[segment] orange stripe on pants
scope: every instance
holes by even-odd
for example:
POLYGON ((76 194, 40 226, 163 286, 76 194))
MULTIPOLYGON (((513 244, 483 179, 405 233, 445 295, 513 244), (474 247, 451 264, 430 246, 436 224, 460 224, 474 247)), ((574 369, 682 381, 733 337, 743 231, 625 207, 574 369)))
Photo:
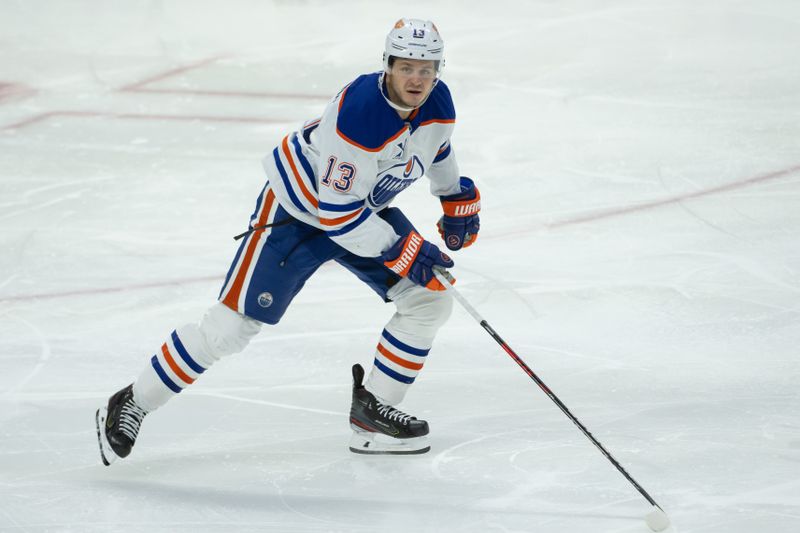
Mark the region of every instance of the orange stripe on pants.
MULTIPOLYGON (((231 288, 223 300, 222 303, 231 309, 238 312, 243 312, 244 310, 239 310, 238 305, 240 294, 257 246, 258 242, 261 237, 264 230, 256 230, 251 236, 244 256, 238 270, 232 277, 233 279, 228 283, 232 283, 231 288)), ((267 195, 264 207, 258 221, 254 226, 262 226, 266 224, 269 214, 272 209, 275 198, 274 192, 270 189, 267 195)))

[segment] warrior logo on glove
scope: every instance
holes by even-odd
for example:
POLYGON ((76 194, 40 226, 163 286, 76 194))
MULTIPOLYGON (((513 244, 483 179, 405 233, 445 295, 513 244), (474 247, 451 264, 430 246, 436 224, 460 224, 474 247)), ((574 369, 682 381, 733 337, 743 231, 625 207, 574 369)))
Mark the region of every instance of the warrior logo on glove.
POLYGON ((430 290, 439 291, 446 289, 436 278, 433 269, 437 267, 449 268, 454 266, 452 259, 429 242, 424 240, 419 233, 413 230, 404 238, 400 238, 395 245, 382 255, 385 266, 394 272, 409 279, 413 282, 430 290))

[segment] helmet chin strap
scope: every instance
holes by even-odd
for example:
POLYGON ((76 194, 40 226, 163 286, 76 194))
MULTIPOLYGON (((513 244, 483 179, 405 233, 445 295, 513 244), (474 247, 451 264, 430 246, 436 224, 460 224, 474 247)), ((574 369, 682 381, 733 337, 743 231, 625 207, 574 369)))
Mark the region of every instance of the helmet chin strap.
POLYGON ((386 73, 384 70, 379 77, 378 82, 380 92, 389 105, 396 110, 403 112, 411 112, 420 107, 426 102, 438 82, 438 76, 425 98, 417 107, 411 107, 403 106, 392 101, 384 89, 384 78, 386 73))

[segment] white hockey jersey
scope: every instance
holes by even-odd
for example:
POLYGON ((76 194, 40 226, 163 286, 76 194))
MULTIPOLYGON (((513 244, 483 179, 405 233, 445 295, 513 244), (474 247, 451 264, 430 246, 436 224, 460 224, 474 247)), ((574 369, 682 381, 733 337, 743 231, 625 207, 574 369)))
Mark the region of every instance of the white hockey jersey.
POLYGON ((395 196, 424 175, 430 180, 430 192, 437 196, 460 193, 458 168, 449 143, 455 121, 455 111, 448 87, 440 80, 434 87, 428 99, 405 120, 384 100, 381 73, 361 75, 348 85, 328 104, 321 118, 307 122, 301 129, 288 135, 262 162, 270 183, 281 206, 298 220, 324 230, 332 240, 354 254, 366 257, 380 256, 400 238, 389 224, 375 214, 389 204, 395 196))

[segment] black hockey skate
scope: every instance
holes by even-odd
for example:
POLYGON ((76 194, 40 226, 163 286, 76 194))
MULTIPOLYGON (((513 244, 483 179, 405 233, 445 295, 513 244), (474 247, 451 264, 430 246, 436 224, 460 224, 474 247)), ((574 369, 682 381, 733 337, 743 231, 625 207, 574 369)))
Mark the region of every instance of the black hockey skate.
POLYGON ((391 406, 383 404, 363 386, 364 369, 357 364, 352 367, 354 383, 350 416, 350 425, 354 432, 349 445, 350 452, 364 454, 422 454, 430 450, 427 437, 429 430, 427 422, 406 414, 391 406))
POLYGON ((118 458, 124 458, 129 455, 136 440, 142 422, 146 412, 134 402, 132 384, 112 395, 107 406, 99 408, 96 413, 96 425, 101 457, 104 464, 108 466, 118 458))

